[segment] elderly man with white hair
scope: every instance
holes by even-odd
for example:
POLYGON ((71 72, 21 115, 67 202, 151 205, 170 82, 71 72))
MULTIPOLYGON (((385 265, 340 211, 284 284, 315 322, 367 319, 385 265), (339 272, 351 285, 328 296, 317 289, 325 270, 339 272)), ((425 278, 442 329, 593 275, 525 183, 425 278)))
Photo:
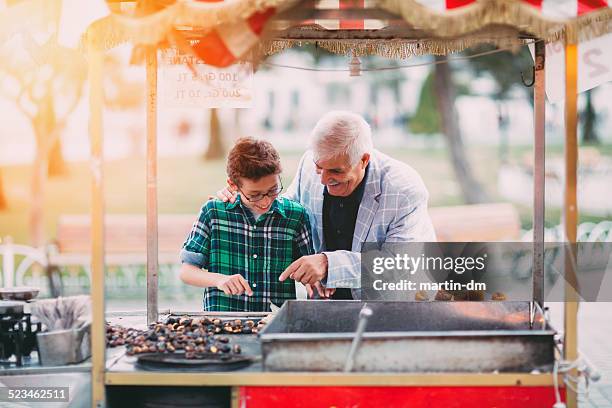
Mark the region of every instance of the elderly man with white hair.
MULTIPOLYGON (((280 280, 293 279, 306 285, 309 295, 316 289, 321 297, 327 297, 331 295, 333 299, 360 299, 361 249, 364 242, 383 242, 435 241, 435 233, 427 210, 428 193, 421 178, 413 168, 374 149, 369 125, 360 115, 345 111, 332 111, 323 116, 312 131, 310 148, 301 159, 296 175, 284 196, 298 202, 309 210, 316 254, 302 257, 290 265, 280 276, 280 280)), ((233 200, 236 194, 226 190, 219 193, 225 199, 233 200)))

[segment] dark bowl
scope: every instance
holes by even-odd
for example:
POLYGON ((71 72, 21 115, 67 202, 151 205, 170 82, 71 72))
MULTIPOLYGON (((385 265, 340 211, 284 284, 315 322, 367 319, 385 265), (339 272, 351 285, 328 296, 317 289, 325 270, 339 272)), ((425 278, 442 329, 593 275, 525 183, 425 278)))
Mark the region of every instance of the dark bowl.
POLYGON ((27 301, 37 297, 40 291, 38 288, 30 287, 15 287, 11 288, 0 288, 0 299, 5 300, 12 300, 27 301))

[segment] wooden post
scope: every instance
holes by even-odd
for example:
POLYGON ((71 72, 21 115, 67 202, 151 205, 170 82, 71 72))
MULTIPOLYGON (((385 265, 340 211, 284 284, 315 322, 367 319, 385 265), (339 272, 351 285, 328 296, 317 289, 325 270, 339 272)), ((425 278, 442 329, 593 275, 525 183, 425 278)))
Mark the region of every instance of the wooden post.
POLYGON ((155 47, 151 47, 147 50, 146 59, 147 99, 147 119, 146 123, 147 137, 146 176, 147 180, 146 201, 147 265, 147 324, 156 322, 158 317, 158 234, 157 203, 157 99, 157 51, 155 47))
POLYGON ((544 231, 545 209, 545 45, 544 41, 536 41, 535 46, 535 62, 534 111, 534 168, 533 225, 533 252, 534 256, 533 265, 533 300, 542 308, 544 301, 544 231))
POLYGON ((89 131, 91 146, 91 270, 92 326, 92 407, 103 407, 105 403, 105 377, 105 311, 104 276, 105 272, 104 243, 104 210, 103 169, 103 124, 102 120, 103 100, 102 74, 103 68, 103 52, 95 49, 91 39, 88 48, 88 58, 89 70, 88 74, 89 86, 89 131))
MULTIPOLYGON (((577 131, 577 47, 576 41, 568 39, 565 48, 565 68, 566 84, 565 107, 565 181, 564 200, 563 223, 566 240, 566 248, 564 265, 565 269, 564 338, 564 360, 573 361, 578 357, 577 321, 578 303, 575 269, 576 261, 575 245, 577 237, 577 223, 578 219, 577 200, 577 174, 578 154, 577 131)), ((577 408, 577 394, 567 387, 567 407, 572 408, 577 408)), ((575 368, 569 373, 575 376, 577 375, 575 368)))

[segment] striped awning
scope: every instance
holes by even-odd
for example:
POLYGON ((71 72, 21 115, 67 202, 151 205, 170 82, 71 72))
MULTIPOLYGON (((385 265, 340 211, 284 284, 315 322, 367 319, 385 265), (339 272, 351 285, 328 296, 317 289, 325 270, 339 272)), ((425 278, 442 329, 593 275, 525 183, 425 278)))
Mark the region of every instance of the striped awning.
MULTIPOLYGON (((566 19, 574 17, 604 8, 609 6, 608 0, 519 0, 540 10, 543 17, 554 19, 566 19)), ((478 2, 475 0, 415 0, 420 4, 438 12, 443 12, 448 10, 460 8, 478 2)))
MULTIPOLYGON (((205 62, 217 66, 226 66, 245 56, 247 52, 263 42, 277 40, 279 33, 270 28, 281 20, 293 27, 317 27, 320 36, 341 32, 351 33, 360 40, 367 41, 369 35, 402 25, 411 29, 410 46, 422 52, 445 53, 455 51, 486 40, 481 33, 492 27, 509 27, 516 37, 519 33, 551 41, 562 40, 577 42, 612 32, 612 9, 607 0, 304 0, 178 0, 174 2, 151 0, 147 4, 155 4, 154 12, 138 16, 113 14, 93 23, 88 31, 90 45, 109 49, 122 42, 131 42, 137 45, 174 46, 181 41, 183 50, 188 49, 205 62)), ((369 47, 379 49, 386 45, 380 42, 369 47)))

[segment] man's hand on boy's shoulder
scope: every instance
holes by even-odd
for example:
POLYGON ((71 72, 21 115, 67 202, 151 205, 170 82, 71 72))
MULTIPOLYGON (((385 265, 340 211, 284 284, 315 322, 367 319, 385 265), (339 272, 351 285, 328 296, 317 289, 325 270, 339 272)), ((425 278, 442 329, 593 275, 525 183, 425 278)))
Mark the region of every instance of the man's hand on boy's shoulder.
POLYGON ((253 295, 253 292, 247 281, 239 274, 232 275, 220 275, 219 280, 216 286, 220 290, 221 290, 227 295, 240 295, 244 293, 250 296, 253 295))
MULTIPOLYGON (((237 195, 237 191, 233 190, 228 184, 227 186, 217 192, 216 197, 217 198, 223 201, 224 202, 228 202, 233 203, 236 199, 237 195)), ((209 196, 209 199, 215 198, 215 197, 209 196)))

